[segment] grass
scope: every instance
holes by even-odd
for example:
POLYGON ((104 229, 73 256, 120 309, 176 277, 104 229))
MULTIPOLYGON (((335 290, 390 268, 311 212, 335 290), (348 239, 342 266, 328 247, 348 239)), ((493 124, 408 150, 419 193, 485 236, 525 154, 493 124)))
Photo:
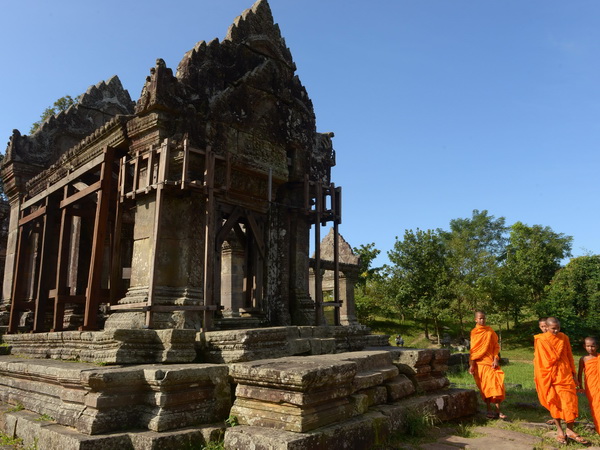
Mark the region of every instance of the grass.
MULTIPOLYGON (((423 436, 393 436, 388 444, 392 446, 382 448, 404 448, 402 444, 408 444, 418 448, 419 445, 437 440, 441 433, 453 434, 465 437, 478 437, 474 429, 481 426, 500 427, 539 437, 544 441, 544 448, 555 448, 554 427, 544 425, 550 417, 548 411, 540 405, 533 380, 533 335, 539 333, 537 320, 533 319, 516 325, 510 323, 510 330, 506 330, 506 323, 501 326, 490 323, 500 336, 502 345, 501 356, 510 362, 502 367, 505 373, 506 399, 502 405, 503 411, 510 417, 510 422, 496 421, 488 421, 481 415, 444 425, 447 429, 441 429, 436 426, 430 426, 423 436)), ((390 345, 396 345, 393 339, 396 334, 401 334, 407 347, 422 348, 439 348, 435 336, 425 339, 423 323, 410 319, 376 317, 369 325, 373 332, 390 335, 390 345)), ((593 445, 600 446, 600 436, 588 428, 592 422, 588 402, 585 395, 578 395, 579 403, 579 417, 575 427, 576 431, 590 441, 593 445)), ((447 375, 450 381, 460 388, 476 389, 472 376, 465 371, 447 375)), ((456 339, 459 335, 458 324, 443 322, 442 327, 443 332, 456 339)), ((584 353, 583 349, 575 346, 573 350, 576 364, 584 353)), ((570 440, 569 447, 576 449, 585 447, 570 440)), ((464 331, 468 334, 473 325, 466 321, 464 331)), ((479 398, 479 411, 485 411, 485 404, 479 398)), ((418 434, 423 434, 422 428, 418 434)))
MULTIPOLYGON (((499 422, 495 421, 487 422, 487 426, 497 426, 544 438, 549 446, 553 445, 552 438, 548 438, 547 434, 552 433, 554 427, 542 425, 550 418, 547 410, 540 405, 538 399, 533 380, 533 366, 531 362, 533 358, 533 352, 530 348, 528 352, 520 349, 517 355, 526 358, 520 361, 509 358, 509 364, 502 367, 505 373, 506 399, 502 404, 503 412, 509 416, 511 422, 499 422), (529 424, 540 424, 539 428, 529 424)), ((589 406, 586 396, 579 394, 579 416, 575 430, 595 445, 600 445, 600 435, 590 431, 587 425, 592 423, 589 406)), ((458 387, 476 389, 472 376, 467 371, 448 375, 449 380, 458 387)), ((479 411, 485 411, 485 405, 479 397, 479 411)), ((570 442, 569 448, 584 448, 583 446, 570 442)), ((462 423, 458 425, 468 430, 472 425, 462 423)), ((508 351, 502 355, 512 353, 508 351)))
POLYGON ((13 438, 9 436, 2 432, 0 432, 0 445, 2 449, 7 449, 11 447, 15 450, 38 450, 37 438, 35 439, 33 444, 28 446, 24 446, 22 438, 13 438))

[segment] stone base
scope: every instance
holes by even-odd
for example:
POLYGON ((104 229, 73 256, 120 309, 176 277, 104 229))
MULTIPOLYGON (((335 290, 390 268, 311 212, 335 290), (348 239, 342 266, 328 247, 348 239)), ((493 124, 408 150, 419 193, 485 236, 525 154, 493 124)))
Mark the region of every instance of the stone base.
POLYGON ((330 354, 362 350, 368 345, 374 348, 378 345, 389 346, 387 336, 374 335, 370 336, 367 328, 360 326, 355 327, 337 326, 318 327, 314 326, 289 326, 254 329, 226 330, 198 333, 196 340, 197 350, 202 361, 217 363, 231 363, 286 356, 330 354))
POLYGON ((147 450, 152 449, 173 450, 201 448, 210 442, 217 442, 222 438, 224 431, 224 424, 205 425, 197 427, 190 427, 168 432, 140 431, 133 431, 92 436, 81 433, 72 428, 60 425, 44 416, 24 410, 16 411, 0 403, 0 430, 12 438, 21 438, 25 447, 52 450, 147 450))
POLYGON ((201 364, 145 365, 102 367, 85 363, 66 363, 61 361, 20 359, 12 356, 0 356, 0 401, 51 417, 59 424, 72 427, 85 434, 107 433, 127 429, 148 429, 154 431, 161 431, 215 422, 227 418, 231 407, 231 390, 227 375, 229 369, 223 365, 201 364))
POLYGON ((365 414, 308 432, 300 433, 278 429, 249 426, 238 426, 225 430, 225 449, 241 449, 245 448, 279 450, 301 450, 368 449, 384 443, 393 433, 405 431, 407 423, 406 417, 409 411, 428 412, 437 416, 440 420, 445 421, 467 416, 474 414, 477 409, 477 397, 475 391, 468 390, 450 389, 439 393, 406 399, 390 404, 374 406, 365 414))
POLYGON ((2 337, 5 343, 12 347, 12 354, 35 358, 45 359, 76 360, 112 364, 173 363, 193 362, 196 358, 195 341, 196 331, 181 329, 155 330, 127 329, 117 329, 93 332, 89 331, 71 331, 25 334, 9 334, 2 337))

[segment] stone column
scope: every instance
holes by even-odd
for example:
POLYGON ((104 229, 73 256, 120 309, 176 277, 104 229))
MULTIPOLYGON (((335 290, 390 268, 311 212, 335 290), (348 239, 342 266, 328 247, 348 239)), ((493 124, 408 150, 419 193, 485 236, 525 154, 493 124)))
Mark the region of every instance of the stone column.
POLYGON ((11 298, 15 267, 16 250, 18 235, 18 229, 19 213, 21 202, 19 197, 11 198, 10 207, 10 216, 7 243, 5 266, 2 289, 2 302, 0 305, 0 309, 4 310, 10 307, 11 298))
POLYGON ((309 259, 310 225, 305 217, 298 215, 290 217, 290 236, 289 240, 290 262, 290 307, 292 314, 292 325, 305 325, 312 326, 316 325, 315 306, 314 300, 309 296, 309 259))
MULTIPOLYGON (((119 301, 119 305, 135 304, 148 301, 150 290, 150 284, 154 282, 152 304, 168 307, 176 305, 193 306, 203 304, 204 208, 205 200, 202 194, 179 196, 177 191, 163 191, 162 210, 158 216, 156 209, 156 191, 138 198, 135 217, 133 253, 130 286, 125 297, 119 301)), ((201 329, 201 311, 153 312, 151 328, 160 329, 172 328, 201 329)), ((126 312, 116 311, 106 320, 105 329, 124 328, 145 328, 146 312, 126 312)))
POLYGON ((223 317, 240 317, 240 308, 244 307, 244 250, 235 236, 230 236, 229 240, 225 241, 222 247, 221 258, 221 303, 223 307, 223 317))
POLYGON ((355 314, 355 306, 354 289, 359 275, 358 268, 355 270, 349 269, 345 269, 344 272, 340 272, 339 287, 340 285, 340 299, 342 303, 340 310, 340 324, 346 326, 359 324, 355 314))

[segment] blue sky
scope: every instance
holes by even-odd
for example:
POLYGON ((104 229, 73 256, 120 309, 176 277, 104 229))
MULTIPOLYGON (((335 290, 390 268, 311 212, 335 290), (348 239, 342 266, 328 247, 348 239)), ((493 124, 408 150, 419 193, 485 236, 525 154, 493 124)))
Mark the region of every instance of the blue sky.
MULTIPOLYGON (((496 217, 505 216, 507 223, 539 224, 574 237, 573 254, 600 253, 599 219, 600 115, 600 3, 596 0, 374 0, 370 2, 351 0, 270 0, 271 9, 295 60, 299 76, 314 104, 319 132, 333 131, 337 160, 332 180, 343 189, 343 221, 339 231, 353 247, 372 242, 385 254, 405 229, 448 228, 449 221, 484 209, 496 217)), ((252 6, 252 0, 176 0, 167 6, 164 1, 107 0, 100 2, 65 0, 1 0, 3 23, 0 29, 0 138, 4 137, 2 152, 14 127, 25 134, 44 109, 63 95, 77 96, 90 86, 117 74, 135 101, 156 58, 163 58, 174 71, 184 53, 201 40, 223 39, 230 24, 243 10, 252 6)))

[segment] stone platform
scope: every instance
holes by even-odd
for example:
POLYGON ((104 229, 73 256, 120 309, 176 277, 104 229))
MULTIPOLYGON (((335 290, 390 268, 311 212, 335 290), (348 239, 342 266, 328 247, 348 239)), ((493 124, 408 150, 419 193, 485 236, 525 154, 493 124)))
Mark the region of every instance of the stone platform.
POLYGON ((72 360, 109 364, 185 363, 193 362, 230 363, 285 356, 329 354, 360 350, 365 347, 388 346, 388 335, 371 335, 366 327, 358 326, 336 326, 326 327, 304 326, 279 327, 203 332, 187 329, 152 330, 148 329, 114 329, 99 331, 70 331, 39 333, 7 334, 1 337, 12 349, 12 354, 41 359, 72 360))
POLYGON ((31 358, 84 361, 109 364, 183 363, 191 362, 196 359, 195 341, 197 333, 193 330, 179 329, 151 330, 147 329, 114 329, 99 331, 68 331, 39 333, 7 334, 1 337, 12 349, 11 353, 31 358))
POLYGON ((226 429, 224 449, 289 450, 305 450, 368 449, 384 443, 392 434, 407 431, 407 417, 415 412, 433 414, 441 421, 450 420, 474 414, 477 407, 477 398, 474 391, 450 389, 443 391, 405 399, 393 403, 371 407, 366 413, 337 423, 310 431, 301 433, 272 428, 252 426, 239 426, 226 429))
POLYGON ((142 365, 102 367, 86 363, 70 363, 48 360, 30 360, 7 356, 0 356, 0 401, 35 413, 53 418, 58 424, 72 427, 81 433, 91 435, 138 428, 159 432, 193 425, 206 424, 224 420, 228 416, 231 405, 231 395, 227 366, 207 364, 142 365))
POLYGON ((87 435, 26 410, 17 411, 0 404, 0 429, 11 436, 17 436, 23 439, 24 445, 47 450, 179 450, 187 448, 201 448, 209 442, 214 442, 224 438, 224 449, 237 450, 247 448, 277 450, 331 450, 353 448, 373 448, 376 444, 383 443, 391 434, 406 430, 406 418, 411 410, 431 412, 442 420, 448 420, 472 414, 477 402, 475 392, 451 389, 439 393, 405 399, 389 405, 382 405, 372 408, 365 414, 309 432, 299 433, 277 429, 243 425, 225 429, 223 422, 162 432, 146 431, 141 430, 93 435, 87 435))
MULTIPOLYGON (((379 347, 360 351, 303 356, 290 356, 224 364, 143 364, 110 366, 48 359, 28 359, 17 356, 0 356, 0 401, 12 410, 0 415, 0 429, 11 436, 34 436, 47 449, 80 449, 121 448, 126 449, 177 448, 204 443, 224 436, 226 448, 286 449, 315 448, 368 448, 405 427, 410 411, 428 411, 443 421, 474 414, 478 399, 472 390, 447 389, 448 380, 445 376, 449 354, 447 350, 406 349, 394 347, 379 347), (234 416, 240 426, 225 429, 225 419, 234 416)), ((288 326, 270 332, 289 337, 288 326)), ((249 353, 242 352, 238 357, 248 357, 249 353)))

